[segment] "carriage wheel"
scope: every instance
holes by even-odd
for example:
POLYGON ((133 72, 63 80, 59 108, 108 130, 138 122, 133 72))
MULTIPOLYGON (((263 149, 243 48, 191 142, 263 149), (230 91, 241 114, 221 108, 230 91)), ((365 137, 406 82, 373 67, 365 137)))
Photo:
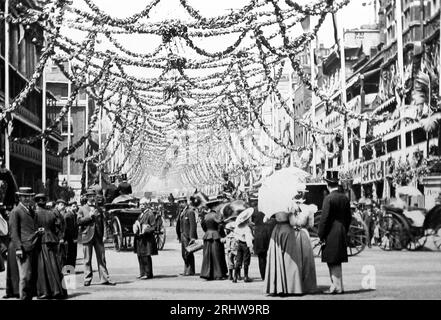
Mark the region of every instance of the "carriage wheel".
POLYGON ((364 250, 368 242, 368 228, 364 222, 353 217, 349 228, 348 237, 348 256, 354 256, 358 254, 364 250))
POLYGON ((437 250, 441 250, 441 225, 440 225, 436 227, 434 232, 433 235, 433 241, 435 246, 437 250))
POLYGON ((379 226, 379 231, 380 243, 379 245, 381 249, 386 251, 395 250, 400 250, 403 248, 402 243, 402 237, 405 232, 403 225, 399 219, 395 216, 390 214, 386 214, 380 217, 378 222, 379 226))
POLYGON ((114 247, 116 251, 120 251, 122 248, 122 231, 120 223, 118 218, 116 216, 113 220, 112 224, 113 240, 114 247))
POLYGON ((162 225, 159 231, 159 232, 156 233, 156 241, 158 249, 158 250, 162 250, 164 247, 166 239, 166 230, 164 226, 162 225))

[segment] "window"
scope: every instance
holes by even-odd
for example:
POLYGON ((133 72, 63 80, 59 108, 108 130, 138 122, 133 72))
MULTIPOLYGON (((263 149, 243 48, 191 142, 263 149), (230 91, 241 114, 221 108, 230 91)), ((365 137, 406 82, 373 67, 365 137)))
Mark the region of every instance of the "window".
POLYGON ((413 131, 413 140, 414 144, 417 144, 426 141, 426 133, 424 129, 423 128, 419 128, 413 131))
POLYGON ((393 138, 387 141, 386 143, 387 147, 387 151, 390 152, 391 152, 395 151, 399 149, 399 142, 400 136, 393 138))
MULTIPOLYGON (((67 115, 66 115, 62 122, 61 129, 61 134, 63 135, 67 135, 68 133, 68 126, 67 115)), ((73 128, 72 121, 71 119, 70 128, 71 132, 71 136, 73 136, 73 128)))
POLYGON ((408 147, 412 145, 412 132, 407 132, 406 135, 406 147, 408 147))

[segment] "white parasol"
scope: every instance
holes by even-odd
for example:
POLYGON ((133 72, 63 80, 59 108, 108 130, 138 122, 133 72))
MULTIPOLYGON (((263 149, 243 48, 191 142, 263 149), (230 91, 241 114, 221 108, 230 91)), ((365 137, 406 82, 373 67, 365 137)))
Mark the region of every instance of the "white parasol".
POLYGON ((396 190, 396 192, 399 196, 399 194, 409 196, 423 196, 423 195, 416 187, 410 186, 401 186, 403 187, 398 187, 396 190))
POLYGON ((264 180, 258 194, 259 210, 264 213, 267 218, 278 212, 291 212, 295 205, 294 198, 297 194, 299 190, 304 190, 305 188, 306 179, 310 174, 298 168, 291 167, 279 170, 264 180))

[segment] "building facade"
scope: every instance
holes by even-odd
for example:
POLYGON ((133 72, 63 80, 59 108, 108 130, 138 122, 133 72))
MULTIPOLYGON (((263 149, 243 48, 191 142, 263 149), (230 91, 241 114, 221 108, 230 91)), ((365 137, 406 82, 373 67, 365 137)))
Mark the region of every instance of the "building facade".
MULTIPOLYGON (((88 139, 88 144, 85 143, 75 150, 70 159, 70 174, 68 178, 68 164, 67 166, 68 157, 63 158, 63 171, 59 173, 58 180, 60 184, 64 180, 69 181, 69 186, 73 188, 77 196, 80 194, 82 187, 82 179, 85 180, 85 165, 81 160, 87 156, 98 150, 97 137, 97 132, 88 139)), ((69 82, 57 65, 51 61, 46 68, 46 76, 47 88, 55 95, 56 101, 48 105, 48 115, 50 119, 55 119, 66 104, 68 99, 69 87, 69 82)), ((70 130, 70 140, 72 144, 79 140, 85 133, 94 107, 94 101, 87 96, 85 89, 80 89, 74 101, 71 109, 70 130)), ((59 126, 62 138, 60 146, 61 149, 68 147, 68 141, 69 127, 68 115, 67 113, 59 126)), ((89 172, 87 185, 92 185, 97 177, 97 170, 93 163, 89 163, 88 168, 89 172)), ((67 70, 68 66, 66 62, 64 69, 67 70)), ((70 90, 74 90, 72 85, 70 90)))
MULTIPOLYGON (((10 168, 16 179, 18 185, 31 187, 37 192, 44 192, 46 187, 47 194, 53 194, 54 190, 53 183, 63 167, 62 158, 55 155, 62 139, 60 133, 55 129, 47 139, 46 149, 47 169, 46 168, 47 182, 42 181, 42 145, 41 140, 31 143, 19 143, 13 139, 18 138, 29 138, 41 134, 42 122, 42 98, 41 86, 37 86, 27 97, 24 103, 11 113, 12 130, 10 134, 10 168)), ((34 26, 30 28, 15 24, 10 24, 9 67, 10 103, 22 91, 33 74, 42 49, 33 39, 41 39, 43 35, 43 30, 34 26)), ((0 99, 1 107, 4 108, 5 94, 5 38, 4 23, 0 23, 0 43, 1 47, 0 68, 0 99)), ((5 129, 6 125, 4 121, 1 126, 1 153, 5 156, 5 129)), ((36 7, 35 1, 25 1, 27 6, 36 7)), ((47 96, 49 100, 55 100, 54 96, 48 91, 47 96)), ((11 6, 10 12, 13 16, 18 15, 11 6)), ((0 5, 0 10, 4 11, 4 0, 0 5)), ((47 117, 47 125, 51 126, 51 121, 47 117)))
MULTIPOLYGON (((412 205, 429 208, 434 205, 434 200, 438 195, 441 185, 438 172, 430 172, 430 159, 436 157, 439 139, 437 130, 429 131, 424 129, 424 121, 430 121, 430 98, 421 102, 421 73, 427 75, 433 84, 438 82, 439 68, 439 0, 425 1, 402 0, 403 71, 404 91, 401 84, 397 37, 396 26, 396 1, 380 1, 379 16, 379 32, 377 46, 371 36, 363 38, 369 40, 367 45, 363 44, 360 48, 362 52, 351 54, 345 47, 346 59, 346 106, 355 112, 364 114, 370 117, 385 113, 389 116, 383 121, 376 123, 354 120, 346 121, 340 113, 328 111, 322 102, 314 108, 316 115, 316 125, 338 132, 333 137, 323 138, 318 142, 317 165, 321 173, 328 169, 339 170, 347 191, 353 200, 366 197, 387 202, 391 198, 396 197, 395 188, 402 185, 414 185, 426 196, 413 199, 412 205), (344 130, 348 131, 348 148, 344 146, 344 130), (349 162, 343 164, 343 153, 347 149, 349 162)), ((341 92, 339 68, 340 64, 332 61, 333 57, 332 53, 324 62, 324 74, 329 80, 325 80, 323 89, 330 95, 335 102, 341 103, 341 92)), ((357 40, 356 36, 346 34, 344 40, 357 40)))

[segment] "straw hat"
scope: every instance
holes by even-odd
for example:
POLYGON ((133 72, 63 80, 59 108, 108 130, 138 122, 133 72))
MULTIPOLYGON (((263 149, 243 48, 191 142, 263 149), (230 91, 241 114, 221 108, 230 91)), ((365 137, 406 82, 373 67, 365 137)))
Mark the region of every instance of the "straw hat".
POLYGON ((238 216, 236 220, 236 225, 239 225, 247 221, 251 217, 254 212, 254 208, 249 208, 241 212, 238 216))
POLYGON ((19 196, 35 196, 35 194, 32 190, 32 188, 28 187, 20 187, 18 191, 15 193, 19 196))

